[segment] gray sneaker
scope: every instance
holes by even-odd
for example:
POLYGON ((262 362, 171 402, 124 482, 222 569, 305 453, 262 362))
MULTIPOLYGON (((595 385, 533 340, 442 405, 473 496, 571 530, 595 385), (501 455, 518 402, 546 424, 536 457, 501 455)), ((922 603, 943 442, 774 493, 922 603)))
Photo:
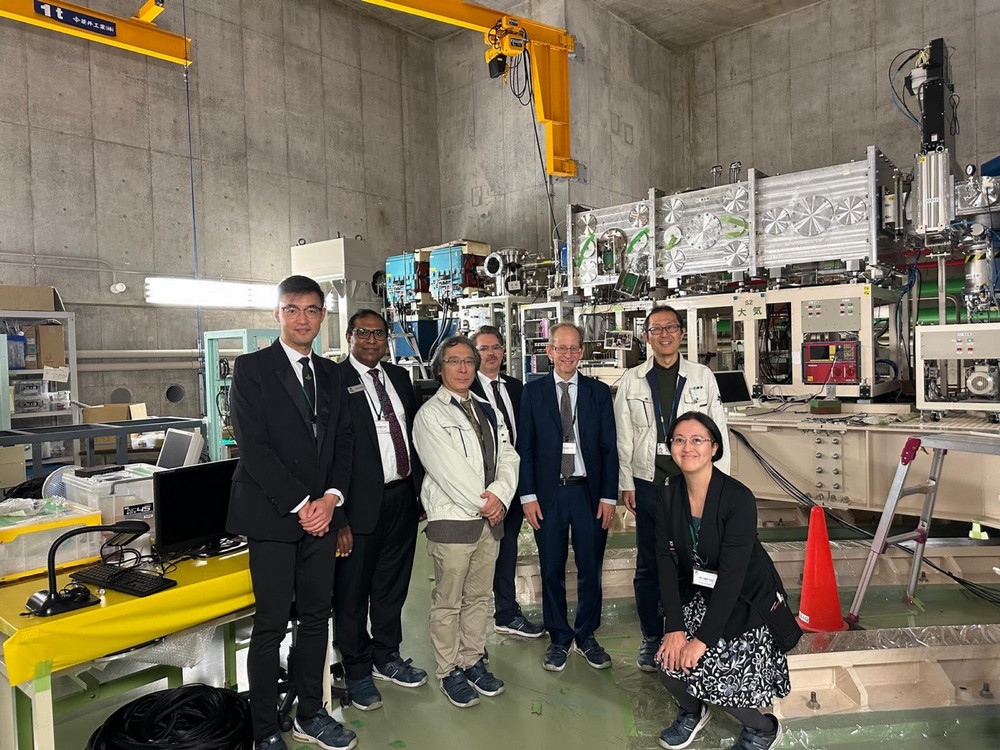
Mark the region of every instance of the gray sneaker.
POLYGON ((700 712, 691 713, 680 708, 674 723, 662 731, 659 738, 659 745, 666 750, 681 750, 689 746, 700 732, 709 722, 711 718, 711 712, 708 706, 702 702, 700 712))

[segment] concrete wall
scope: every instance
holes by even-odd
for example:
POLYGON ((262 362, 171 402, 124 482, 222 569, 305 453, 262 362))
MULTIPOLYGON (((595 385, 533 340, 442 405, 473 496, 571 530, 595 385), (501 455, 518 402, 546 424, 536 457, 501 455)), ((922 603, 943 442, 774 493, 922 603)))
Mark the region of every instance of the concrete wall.
MULTIPOLYGON (((564 222, 567 201, 606 205, 642 198, 653 184, 667 189, 677 185, 676 162, 669 154, 685 131, 683 61, 589 0, 538 0, 513 7, 511 12, 548 23, 566 26, 582 48, 581 56, 570 63, 571 117, 571 152, 587 168, 586 181, 554 181, 556 222, 564 222)), ((495 246, 514 245, 534 250, 550 247, 552 223, 534 137, 531 109, 522 106, 498 80, 489 80, 480 35, 464 31, 437 43, 437 83, 443 239, 474 237, 495 246)), ((544 150, 544 131, 539 125, 539 134, 544 150)))
MULTIPOLYGON (((433 57, 424 41, 330 0, 190 0, 170 5, 156 21, 163 28, 192 37, 190 80, 190 144, 184 72, 180 66, 0 19, 0 237, 0 277, 4 282, 57 285, 69 308, 78 313, 78 345, 84 349, 192 348, 198 339, 194 311, 152 309, 143 302, 143 276, 148 273, 191 276, 195 269, 195 236, 199 271, 205 277, 276 282, 289 271, 289 246, 300 238, 313 242, 341 234, 365 236, 378 256, 440 240, 437 114, 433 57), (129 289, 119 296, 109 293, 112 268, 129 289), (192 167, 196 225, 192 218, 192 167)), ((156 414, 198 414, 196 373, 192 371, 90 374, 80 378, 83 401, 101 404, 116 386, 126 386, 156 414), (164 388, 173 382, 184 384, 189 397, 177 405, 165 401, 164 388)), ((205 311, 202 329, 274 326, 266 313, 205 311)), ((108 0, 100 8, 127 17, 136 11, 135 0, 108 0)))
MULTIPOLYGON (((894 55, 907 48, 921 46, 942 35, 952 50, 953 80, 961 97, 957 154, 960 164, 985 161, 1000 152, 1000 131, 995 122, 1000 106, 1000 81, 995 74, 995 41, 1000 35, 1000 2, 978 0, 827 0, 812 6, 718 38, 691 50, 691 145, 689 184, 708 184, 710 166, 738 160, 771 174, 838 163, 863 157, 867 145, 878 145, 901 169, 910 170, 920 134, 896 109, 890 100, 887 70, 894 55)), ((900 86, 907 67, 896 81, 900 86)))

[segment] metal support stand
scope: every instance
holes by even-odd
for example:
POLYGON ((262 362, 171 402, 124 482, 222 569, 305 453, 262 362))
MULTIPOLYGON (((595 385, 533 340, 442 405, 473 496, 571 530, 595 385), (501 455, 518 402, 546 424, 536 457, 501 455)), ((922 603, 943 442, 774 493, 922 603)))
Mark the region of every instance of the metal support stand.
POLYGON ((919 577, 922 560, 935 504, 944 457, 949 450, 956 451, 1000 456, 1000 439, 966 435, 930 434, 909 437, 904 445, 898 465, 853 602, 845 619, 852 624, 858 622, 860 608, 877 563, 879 555, 884 554, 890 545, 908 541, 916 541, 905 601, 912 602, 919 577), (925 498, 917 526, 914 530, 890 537, 889 534, 899 499, 913 494, 924 494, 925 498), (933 450, 928 478, 920 484, 905 486, 906 479, 917 452, 921 448, 933 450))

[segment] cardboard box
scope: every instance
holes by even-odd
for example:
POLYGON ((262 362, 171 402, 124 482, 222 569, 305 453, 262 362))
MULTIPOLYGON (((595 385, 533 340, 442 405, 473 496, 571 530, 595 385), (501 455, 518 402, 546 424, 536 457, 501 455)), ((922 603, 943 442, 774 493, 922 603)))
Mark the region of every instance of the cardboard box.
POLYGON ((0 310, 58 311, 64 311, 64 307, 58 292, 54 287, 46 286, 16 286, 0 285, 0 310))
MULTIPOLYGON (((85 424, 116 422, 137 419, 143 419, 147 417, 146 403, 138 403, 136 404, 111 404, 87 407, 83 409, 82 420, 85 424)), ((95 449, 114 449, 116 445, 116 440, 114 436, 94 438, 95 449)))
POLYGON ((26 478, 25 463, 26 452, 23 445, 0 447, 0 488, 14 487, 24 482, 26 478))
POLYGON ((37 368, 47 367, 61 367, 66 365, 66 352, 64 342, 63 327, 59 325, 35 325, 37 348, 37 368))

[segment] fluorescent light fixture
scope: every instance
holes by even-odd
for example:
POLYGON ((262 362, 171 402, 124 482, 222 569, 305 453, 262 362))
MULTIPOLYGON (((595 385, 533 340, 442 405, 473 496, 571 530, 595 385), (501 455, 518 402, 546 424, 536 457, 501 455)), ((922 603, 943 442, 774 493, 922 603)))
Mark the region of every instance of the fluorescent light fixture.
POLYGON ((148 304, 187 307, 212 307, 236 309, 274 309, 278 298, 277 285, 218 281, 186 278, 156 277, 146 277, 145 282, 145 300, 148 304))

